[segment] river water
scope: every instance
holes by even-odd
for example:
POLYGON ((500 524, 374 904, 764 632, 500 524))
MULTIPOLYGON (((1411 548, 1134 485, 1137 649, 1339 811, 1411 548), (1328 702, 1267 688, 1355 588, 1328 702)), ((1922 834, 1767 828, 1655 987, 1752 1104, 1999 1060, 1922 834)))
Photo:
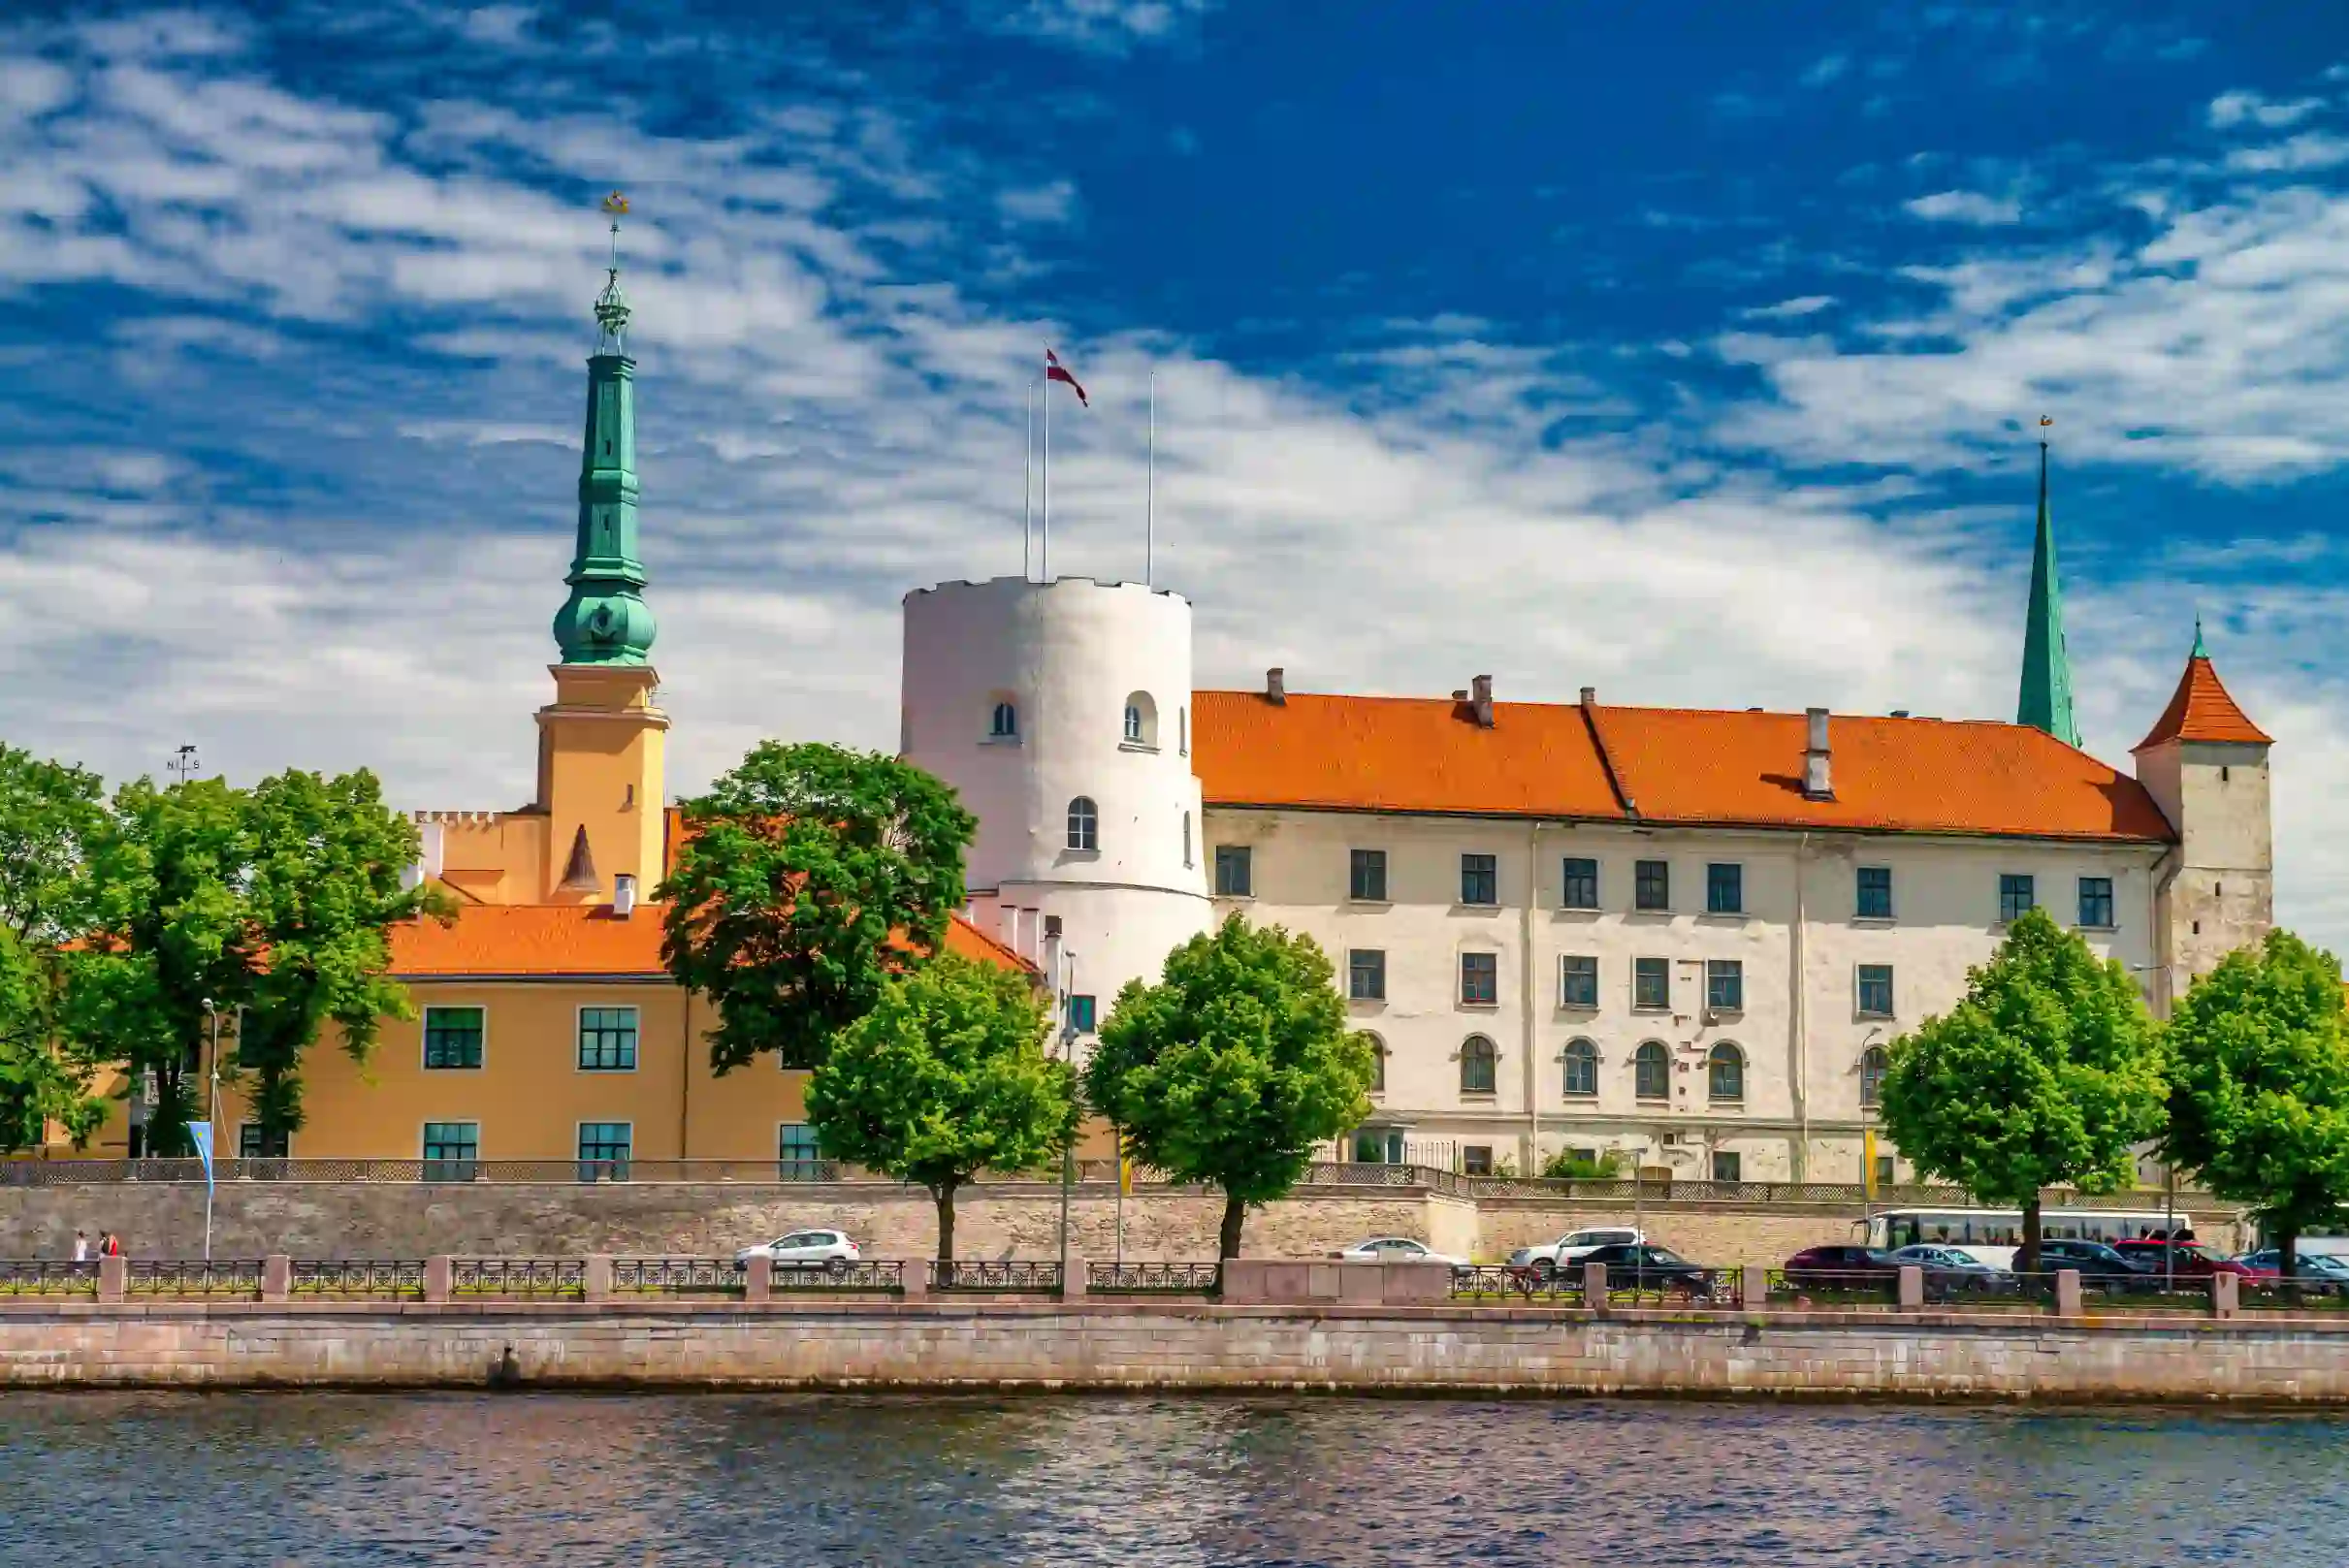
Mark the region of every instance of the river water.
POLYGON ((1202 1398, 14 1393, 0 1396, 0 1564, 202 1564, 226 1568, 560 1563, 580 1568, 779 1564, 999 1565, 1422 1564, 1797 1565, 2335 1565, 2349 1557, 2349 1421, 2132 1411, 2049 1414, 1989 1409, 1748 1404, 1202 1398))

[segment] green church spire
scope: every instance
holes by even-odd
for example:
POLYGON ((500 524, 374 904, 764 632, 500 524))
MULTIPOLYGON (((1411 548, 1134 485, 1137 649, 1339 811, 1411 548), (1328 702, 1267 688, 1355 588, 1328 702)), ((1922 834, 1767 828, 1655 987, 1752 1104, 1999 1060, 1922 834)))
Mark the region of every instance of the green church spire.
POLYGON ((2048 489, 2048 442, 2045 435, 2052 419, 2043 418, 2038 514, 2018 703, 2017 722, 2043 731, 2075 748, 2081 743, 2075 717, 2073 688, 2066 644, 2048 489))
POLYGON ((635 468, 634 363, 626 353, 625 337, 630 312, 619 280, 618 252, 619 219, 627 210, 626 200, 616 193, 605 199, 602 209, 611 215, 612 256, 606 285, 594 307, 600 337, 590 361, 574 556, 566 580, 572 591, 552 624, 565 665, 646 665, 657 629, 655 617, 640 595, 648 578, 637 553, 638 482, 635 468))

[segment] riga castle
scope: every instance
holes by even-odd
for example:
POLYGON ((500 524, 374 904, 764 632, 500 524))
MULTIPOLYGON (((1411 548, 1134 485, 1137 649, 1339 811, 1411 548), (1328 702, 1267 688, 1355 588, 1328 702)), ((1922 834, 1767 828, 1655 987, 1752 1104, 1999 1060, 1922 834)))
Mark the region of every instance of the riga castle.
MULTIPOLYGON (((2010 919, 2040 906, 2131 969, 2155 1010, 2272 920, 2269 738, 2227 692, 2198 634, 2172 696, 2120 770, 2078 749, 2043 464, 2016 720, 1620 706, 1589 687, 1571 703, 1510 702, 1481 674, 1447 694, 1389 696, 1295 689, 1277 667, 1245 691, 1195 688, 1191 602, 1142 584, 1013 578, 915 589, 903 600, 902 754, 953 784, 979 820, 955 948, 1051 976, 1080 1050, 1126 981, 1156 976, 1170 948, 1231 913, 1310 934, 1329 954, 1354 1024, 1378 1045, 1371 1116, 1334 1151, 1342 1159, 1527 1172, 1564 1151, 1693 1179, 1857 1182, 1890 1040, 1952 1005, 2010 919)), ((444 1173, 498 1160, 719 1159, 809 1167, 801 1074, 756 1065, 714 1080, 704 1040, 711 1013, 661 972, 656 888, 673 844, 646 575, 637 552, 634 375, 617 270, 595 310, 603 335, 589 368, 574 559, 555 628, 554 700, 536 713, 537 791, 519 811, 423 811, 424 865, 463 907, 455 923, 400 932, 396 968, 421 1007, 417 1021, 388 1024, 368 1069, 328 1048, 309 1058, 308 1123, 287 1150, 241 1127, 240 1154, 431 1160, 444 1173)), ((137 1150, 136 1107, 100 1136, 99 1154, 137 1150)), ((1890 1144, 1874 1145, 1880 1180, 1912 1174, 1890 1144)))

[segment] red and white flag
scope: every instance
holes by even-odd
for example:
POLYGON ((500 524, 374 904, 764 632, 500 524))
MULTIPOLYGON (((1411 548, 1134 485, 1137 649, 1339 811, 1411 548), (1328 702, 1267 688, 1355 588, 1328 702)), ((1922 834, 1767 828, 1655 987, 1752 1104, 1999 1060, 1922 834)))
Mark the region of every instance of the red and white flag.
POLYGON ((1054 352, 1048 346, 1045 353, 1046 381, 1062 381, 1071 386, 1079 400, 1080 405, 1089 408, 1089 400, 1082 386, 1077 379, 1061 363, 1054 352))

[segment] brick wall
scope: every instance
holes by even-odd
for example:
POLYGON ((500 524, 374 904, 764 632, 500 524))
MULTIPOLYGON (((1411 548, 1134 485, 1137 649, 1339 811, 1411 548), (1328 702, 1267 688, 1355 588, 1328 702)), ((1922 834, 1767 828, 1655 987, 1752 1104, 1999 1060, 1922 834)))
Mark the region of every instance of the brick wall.
POLYGON ((2174 1400, 2336 1404, 2349 1401, 2349 1326, 2301 1320, 2137 1322, 1844 1313, 1725 1314, 1704 1321, 1661 1315, 1439 1308, 1142 1307, 1090 1301, 1027 1307, 935 1302, 871 1306, 528 1305, 270 1307, 257 1304, 0 1307, 0 1386, 195 1385, 254 1387, 313 1384, 478 1387, 500 1378, 543 1386, 1292 1389, 2021 1398, 2069 1401, 2174 1400))

